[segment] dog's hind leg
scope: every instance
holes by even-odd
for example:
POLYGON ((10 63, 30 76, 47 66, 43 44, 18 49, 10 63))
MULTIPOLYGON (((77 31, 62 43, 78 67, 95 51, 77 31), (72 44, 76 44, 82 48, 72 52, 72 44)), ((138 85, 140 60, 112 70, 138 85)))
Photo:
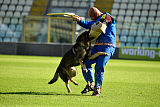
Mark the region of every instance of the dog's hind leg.
POLYGON ((66 87, 68 91, 68 93, 72 93, 71 88, 70 90, 69 83, 67 82, 65 82, 66 87))
POLYGON ((78 83, 71 78, 70 81, 76 85, 78 85, 78 83))
POLYGON ((96 58, 101 55, 103 55, 108 56, 109 54, 105 52, 98 52, 94 54, 89 57, 89 60, 92 60, 96 58))

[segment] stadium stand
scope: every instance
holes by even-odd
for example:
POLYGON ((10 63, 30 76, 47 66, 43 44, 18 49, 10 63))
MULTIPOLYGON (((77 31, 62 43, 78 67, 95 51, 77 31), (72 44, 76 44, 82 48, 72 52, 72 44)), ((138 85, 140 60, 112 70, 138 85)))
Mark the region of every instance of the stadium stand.
POLYGON ((121 46, 127 46, 144 47, 159 48, 160 40, 160 1, 158 0, 114 0, 111 13, 116 19, 117 23, 117 34, 118 34, 120 38, 121 46))
POLYGON ((23 16, 28 15, 29 15, 30 10, 33 2, 33 0, 0 0, 0 6, 1 4, 0 9, 0 41, 3 42, 17 42, 21 39, 22 27, 22 20, 23 16))
MULTIPOLYGON (((94 6, 98 7, 102 12, 108 11, 107 12, 111 13, 112 16, 115 17, 117 24, 117 34, 120 38, 121 45, 119 46, 125 46, 146 47, 159 48, 160 46, 160 1, 158 0, 106 0, 92 0, 49 0, 51 1, 47 8, 46 12, 51 13, 57 12, 62 13, 74 13, 86 18, 88 18, 88 16, 87 12, 90 7, 94 6)), ((44 9, 46 9, 46 4, 47 4, 46 0, 0 0, 0 42, 17 42, 20 40, 23 27, 23 21, 22 23, 23 17, 23 16, 28 15, 43 15, 44 13, 44 9)), ((80 33, 83 29, 78 27, 77 25, 77 29, 80 33)), ((59 33, 56 34, 60 35, 60 32, 57 30, 59 33)))

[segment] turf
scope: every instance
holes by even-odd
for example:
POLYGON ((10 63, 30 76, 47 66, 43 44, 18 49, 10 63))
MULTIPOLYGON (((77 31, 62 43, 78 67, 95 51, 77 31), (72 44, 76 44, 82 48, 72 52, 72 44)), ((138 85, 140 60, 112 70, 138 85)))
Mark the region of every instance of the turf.
POLYGON ((41 107, 56 106, 61 107, 65 106, 72 107, 76 106, 77 107, 98 107, 96 106, 103 107, 160 107, 160 62, 156 61, 147 61, 125 60, 119 60, 111 59, 105 68, 105 72, 103 84, 102 92, 100 96, 91 96, 92 92, 82 95, 80 93, 86 84, 83 78, 81 71, 80 66, 77 67, 78 71, 78 75, 74 78, 79 84, 79 86, 76 86, 70 83, 71 90, 72 88, 72 93, 68 94, 64 83, 60 78, 55 84, 49 85, 46 83, 52 78, 57 67, 62 57, 51 57, 29 56, 20 56, 4 55, 0 55, 0 107, 41 107))

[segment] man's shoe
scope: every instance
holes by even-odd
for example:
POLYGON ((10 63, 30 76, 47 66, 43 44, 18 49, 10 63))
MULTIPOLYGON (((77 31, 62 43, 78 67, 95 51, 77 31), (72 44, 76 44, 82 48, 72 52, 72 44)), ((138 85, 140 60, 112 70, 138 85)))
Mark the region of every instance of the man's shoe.
POLYGON ((94 88, 94 90, 92 96, 99 96, 101 92, 101 89, 99 88, 94 88))
POLYGON ((93 88, 89 86, 86 86, 82 92, 81 91, 82 94, 86 93, 90 91, 93 91, 93 88))

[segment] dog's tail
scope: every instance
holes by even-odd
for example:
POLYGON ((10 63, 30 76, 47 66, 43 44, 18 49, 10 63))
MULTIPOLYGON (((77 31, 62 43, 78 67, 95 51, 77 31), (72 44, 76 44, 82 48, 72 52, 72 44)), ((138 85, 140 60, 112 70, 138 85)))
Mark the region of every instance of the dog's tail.
POLYGON ((59 77, 59 72, 58 74, 57 70, 53 78, 49 83, 48 81, 48 84, 52 84, 57 81, 59 77))

